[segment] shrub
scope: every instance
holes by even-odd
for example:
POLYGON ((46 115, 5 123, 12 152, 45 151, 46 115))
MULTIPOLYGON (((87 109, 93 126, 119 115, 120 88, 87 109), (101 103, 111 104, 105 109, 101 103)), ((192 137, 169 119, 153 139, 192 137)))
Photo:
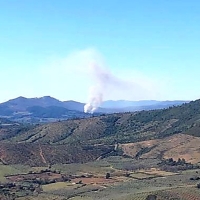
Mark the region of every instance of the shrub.
POLYGON ((110 173, 106 173, 106 179, 109 179, 110 177, 110 173))
POLYGON ((157 198, 157 196, 155 195, 151 195, 153 194, 149 195, 146 197, 146 200, 156 200, 157 198))

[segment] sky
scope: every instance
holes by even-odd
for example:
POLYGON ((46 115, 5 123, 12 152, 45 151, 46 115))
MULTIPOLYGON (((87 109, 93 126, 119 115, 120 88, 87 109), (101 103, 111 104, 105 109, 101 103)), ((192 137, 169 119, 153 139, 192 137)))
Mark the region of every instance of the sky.
POLYGON ((144 0, 140 1, 120 0, 25 0, 0 0, 0 99, 0 103, 19 96, 34 97, 51 96, 61 100, 72 100, 87 102, 91 95, 91 91, 97 90, 101 93, 103 100, 113 99, 140 100, 194 100, 200 98, 200 66, 200 0, 144 0), (102 74, 105 75, 106 79, 102 79, 102 74), (92 67, 94 64, 97 68, 92 67))

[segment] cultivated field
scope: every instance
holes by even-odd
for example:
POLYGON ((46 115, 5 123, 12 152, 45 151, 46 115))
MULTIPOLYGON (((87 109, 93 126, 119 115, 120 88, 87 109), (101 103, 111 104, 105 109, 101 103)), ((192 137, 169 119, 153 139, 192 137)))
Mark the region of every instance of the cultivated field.
POLYGON ((96 161, 83 164, 77 164, 53 165, 47 168, 43 167, 32 167, 16 165, 11 166, 7 165, 0 165, 1 173, 1 199, 32 200, 34 199, 39 200, 51 200, 55 199, 60 200, 68 199, 75 200, 115 200, 147 200, 149 195, 155 195, 158 200, 176 199, 177 200, 196 200, 200 199, 200 189, 197 188, 197 185, 200 181, 200 169, 187 170, 175 172, 165 171, 159 169, 158 165, 155 167, 158 160, 154 159, 141 159, 137 160, 130 158, 115 156, 96 161), (131 169, 131 165, 140 166, 140 169, 131 169), (14 185, 9 185, 9 183, 14 183, 14 185), (145 168, 141 167, 146 164, 145 168), (108 173, 110 175, 106 177, 108 173))

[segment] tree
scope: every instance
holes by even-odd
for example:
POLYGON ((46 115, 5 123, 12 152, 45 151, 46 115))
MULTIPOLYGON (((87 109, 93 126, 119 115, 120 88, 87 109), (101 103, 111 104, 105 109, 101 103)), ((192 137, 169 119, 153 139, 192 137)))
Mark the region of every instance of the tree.
POLYGON ((106 179, 109 179, 110 177, 110 173, 106 173, 106 179))
POLYGON ((186 162, 186 161, 183 157, 182 159, 182 164, 185 164, 186 162))
POLYGON ((151 195, 153 194, 149 195, 146 197, 146 200, 156 200, 157 198, 157 196, 155 195, 151 195))

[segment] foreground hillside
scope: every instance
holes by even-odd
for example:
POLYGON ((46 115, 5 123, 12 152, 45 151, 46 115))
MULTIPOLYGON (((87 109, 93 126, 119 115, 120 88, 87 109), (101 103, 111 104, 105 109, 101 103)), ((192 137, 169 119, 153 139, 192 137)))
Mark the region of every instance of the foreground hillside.
POLYGON ((129 155, 130 157, 144 159, 154 158, 167 159, 173 158, 174 160, 178 161, 179 158, 183 159, 189 163, 200 163, 200 138, 184 134, 175 134, 175 135, 161 139, 149 140, 140 142, 123 144, 121 146, 125 155, 129 155))
POLYGON ((161 138, 179 133, 183 133, 199 137, 200 135, 199 129, 200 125, 200 100, 176 107, 172 107, 168 109, 148 111, 144 111, 133 113, 123 113, 104 115, 97 117, 93 117, 86 119, 78 119, 39 125, 29 130, 22 134, 17 135, 10 140, 13 142, 24 142, 50 144, 68 144, 72 142, 78 142, 82 144, 109 144, 122 143, 135 142, 152 139, 161 138))
MULTIPOLYGON (((199 100, 177 107, 172 107, 168 109, 149 111, 145 111, 134 113, 122 113, 106 115, 84 119, 80 119, 64 121, 28 127, 24 127, 18 123, 11 126, 2 126, 0 130, 4 137, 0 137, 1 143, 1 149, 0 156, 5 162, 12 163, 27 163, 35 165, 42 165, 52 163, 87 162, 87 161, 112 155, 119 155, 126 154, 125 150, 121 148, 120 144, 134 143, 151 140, 156 140, 152 143, 153 145, 147 150, 151 152, 156 151, 155 149, 156 143, 161 143, 168 139, 166 138, 180 133, 197 137, 200 137, 200 100, 199 100), (40 153, 43 150, 46 159, 48 160, 45 162, 40 153), (48 152, 52 152, 50 156, 48 152)), ((162 151, 166 151, 165 146, 168 145, 166 141, 165 145, 161 145, 158 152, 161 152, 155 158, 162 158, 166 156, 162 151)), ((192 162, 199 162, 195 158, 192 162)), ((181 135, 180 137, 180 141, 184 140, 181 135)), ((177 154, 171 157, 177 158, 177 154)), ((175 146, 175 151, 179 152, 175 146)), ((183 147, 181 151, 184 151, 184 145, 183 147)), ((192 159, 185 159, 189 161, 192 159)), ((170 144, 168 148, 171 148, 170 144)))
POLYGON ((0 118, 0 141, 3 140, 7 140, 5 139, 11 138, 19 134, 20 133, 26 132, 27 131, 34 127, 34 125, 30 125, 22 124, 11 121, 4 118, 0 118))
POLYGON ((78 163, 91 161, 96 160, 99 156, 107 153, 112 151, 114 147, 110 146, 99 146, 95 148, 90 148, 82 146, 77 144, 67 145, 43 145, 32 143, 33 144, 23 143, 1 143, 0 148, 0 161, 5 164, 20 164, 34 166, 47 166, 51 164, 61 163, 78 163))

